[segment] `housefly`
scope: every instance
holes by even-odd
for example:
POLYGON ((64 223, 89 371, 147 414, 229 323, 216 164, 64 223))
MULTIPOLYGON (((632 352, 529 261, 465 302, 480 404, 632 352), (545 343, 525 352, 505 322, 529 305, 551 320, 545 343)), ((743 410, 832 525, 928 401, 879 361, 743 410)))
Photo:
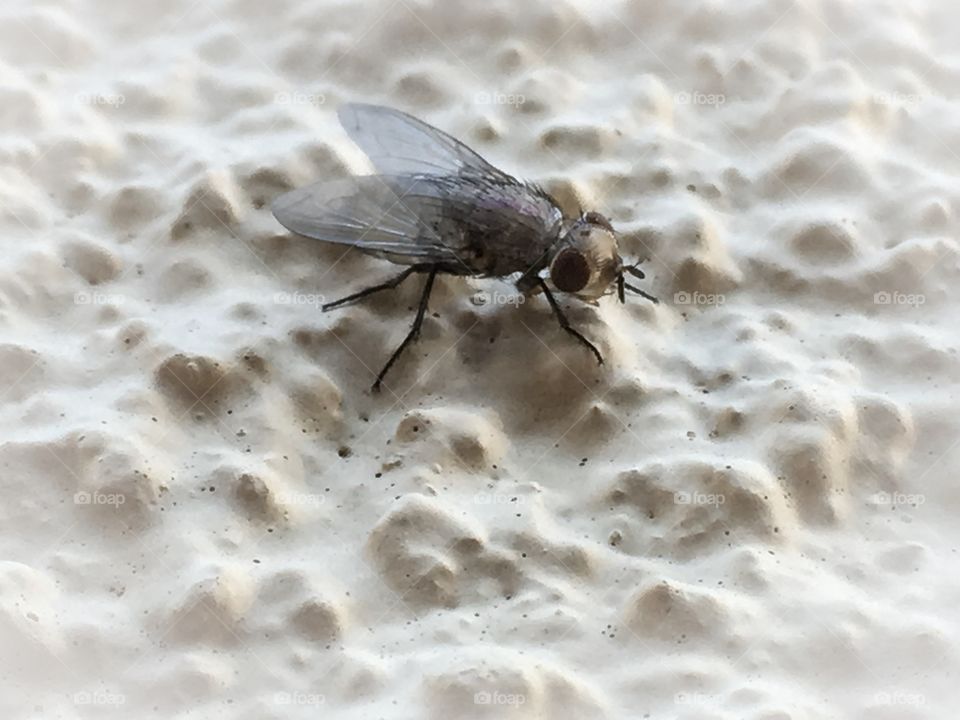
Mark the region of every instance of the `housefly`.
POLYGON ((348 135, 368 156, 377 174, 320 182, 291 191, 274 199, 271 210, 278 221, 292 232, 325 242, 345 245, 407 267, 395 277, 321 306, 327 312, 375 293, 396 287, 413 274, 426 276, 412 328, 381 369, 372 387, 375 392, 404 349, 418 337, 436 275, 443 273, 471 277, 505 277, 519 274, 515 286, 526 296, 542 291, 562 328, 589 349, 602 364, 601 352, 570 324, 552 292, 564 293, 589 303, 614 290, 622 303, 627 289, 656 303, 657 299, 626 281, 626 276, 642 279, 645 274, 635 266, 624 264, 619 254, 616 234, 609 220, 598 212, 587 212, 567 219, 554 199, 538 185, 519 180, 486 162, 481 156, 443 131, 394 108, 365 104, 345 104, 337 114, 348 135))

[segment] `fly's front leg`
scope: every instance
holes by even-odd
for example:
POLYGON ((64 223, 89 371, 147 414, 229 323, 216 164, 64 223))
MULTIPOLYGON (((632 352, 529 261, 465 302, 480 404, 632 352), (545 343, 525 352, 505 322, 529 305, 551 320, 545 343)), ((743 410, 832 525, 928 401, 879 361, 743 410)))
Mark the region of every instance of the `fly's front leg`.
POLYGON ((536 273, 525 273, 516 281, 515 286, 518 291, 522 293, 524 297, 531 297, 541 292, 541 284, 542 280, 536 273))
POLYGON ((601 354, 597 348, 584 336, 572 327, 562 310, 542 278, 538 278, 541 291, 544 293, 550 305, 562 328, 567 332, 579 340, 583 344, 590 349, 597 359, 599 364, 603 364, 603 359, 601 354))

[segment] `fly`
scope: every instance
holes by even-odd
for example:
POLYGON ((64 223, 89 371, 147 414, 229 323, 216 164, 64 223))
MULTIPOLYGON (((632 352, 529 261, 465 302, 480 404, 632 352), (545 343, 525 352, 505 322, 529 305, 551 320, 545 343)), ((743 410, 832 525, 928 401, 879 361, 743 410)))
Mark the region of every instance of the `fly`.
POLYGON ((290 231, 317 240, 349 246, 407 268, 392 278, 322 306, 323 312, 338 308, 380 291, 395 288, 414 273, 426 276, 412 328, 381 369, 372 387, 375 392, 404 349, 418 337, 436 275, 441 273, 468 277, 505 277, 520 273, 515 285, 525 296, 542 291, 562 328, 588 348, 602 365, 602 354, 584 335, 571 326, 550 288, 590 303, 614 289, 622 303, 627 289, 657 304, 657 299, 626 281, 626 276, 643 279, 645 274, 634 265, 625 265, 619 254, 616 234, 608 218, 597 212, 586 212, 573 219, 565 218, 556 201, 543 188, 510 176, 446 133, 394 108, 365 104, 345 104, 337 114, 349 137, 369 156, 377 174, 316 183, 276 197, 271 208, 276 219, 290 231))

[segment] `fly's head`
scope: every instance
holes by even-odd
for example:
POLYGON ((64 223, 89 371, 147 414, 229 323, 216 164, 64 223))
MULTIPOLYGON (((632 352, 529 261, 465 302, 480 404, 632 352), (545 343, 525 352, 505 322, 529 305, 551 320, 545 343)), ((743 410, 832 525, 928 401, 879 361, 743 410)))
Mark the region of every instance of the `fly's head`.
POLYGON ((621 303, 625 302, 625 289, 638 294, 656 304, 658 299, 625 281, 626 274, 642 280, 646 275, 635 265, 625 265, 620 257, 616 234, 609 220, 599 212, 585 212, 573 223, 557 245, 549 266, 550 281, 559 291, 572 294, 586 302, 595 303, 597 299, 615 289, 621 303))
MULTIPOLYGON (((557 246, 549 266, 550 281, 559 291, 572 294, 587 302, 593 302, 609 291, 614 282, 622 285, 623 266, 618 250, 617 238, 612 225, 606 217, 596 212, 586 212, 574 221, 557 246)), ((622 300, 622 289, 618 287, 622 300)))

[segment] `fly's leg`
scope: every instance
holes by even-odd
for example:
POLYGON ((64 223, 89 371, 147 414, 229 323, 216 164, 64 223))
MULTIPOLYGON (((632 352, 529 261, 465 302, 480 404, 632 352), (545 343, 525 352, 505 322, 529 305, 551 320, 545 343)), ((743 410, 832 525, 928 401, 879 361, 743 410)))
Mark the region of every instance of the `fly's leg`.
POLYGON ((562 328, 576 338, 593 352, 597 359, 599 364, 603 364, 603 359, 601 354, 597 348, 585 337, 575 329, 571 327, 568 320, 556 301, 546 284, 543 278, 538 278, 538 284, 550 304, 552 309, 562 328))
POLYGON ((530 268, 529 270, 522 274, 515 284, 518 289, 526 298, 540 292, 540 285, 541 279, 537 274, 538 270, 534 268, 530 268))
MULTIPOLYGON (((436 266, 430 266, 429 274, 424 287, 417 313, 410 331, 402 342, 393 353, 377 377, 372 387, 372 391, 378 392, 382 381, 389 370, 409 343, 418 337, 425 313, 435 277, 438 271, 436 266)), ((405 271, 404 277, 413 271, 405 271)))
POLYGON ((655 297, 649 294, 641 289, 634 286, 628 283, 624 283, 624 287, 629 290, 647 299, 655 304, 659 304, 659 300, 655 297))
POLYGON ((424 270, 432 266, 426 265, 415 265, 408 268, 393 278, 380 284, 369 287, 333 302, 323 304, 321 310, 326 311, 342 306, 383 290, 395 288, 412 273, 424 270))

